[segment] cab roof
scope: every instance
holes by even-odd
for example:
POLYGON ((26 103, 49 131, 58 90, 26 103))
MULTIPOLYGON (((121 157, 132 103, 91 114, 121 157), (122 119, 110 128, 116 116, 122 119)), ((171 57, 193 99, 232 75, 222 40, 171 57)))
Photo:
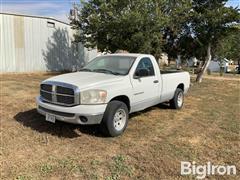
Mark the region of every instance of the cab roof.
POLYGON ((140 56, 151 56, 148 54, 134 53, 115 53, 111 54, 107 54, 104 56, 120 56, 135 57, 136 58, 140 56))

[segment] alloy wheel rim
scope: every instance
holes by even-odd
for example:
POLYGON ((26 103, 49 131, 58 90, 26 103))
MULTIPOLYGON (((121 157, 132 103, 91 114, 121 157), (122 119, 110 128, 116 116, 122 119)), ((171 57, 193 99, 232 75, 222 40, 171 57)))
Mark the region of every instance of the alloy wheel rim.
POLYGON ((124 127, 126 123, 126 120, 127 116, 125 110, 121 109, 118 109, 115 114, 114 116, 113 123, 114 127, 117 131, 121 131, 124 127))
POLYGON ((178 95, 177 100, 178 107, 181 107, 183 103, 183 93, 181 91, 178 95))

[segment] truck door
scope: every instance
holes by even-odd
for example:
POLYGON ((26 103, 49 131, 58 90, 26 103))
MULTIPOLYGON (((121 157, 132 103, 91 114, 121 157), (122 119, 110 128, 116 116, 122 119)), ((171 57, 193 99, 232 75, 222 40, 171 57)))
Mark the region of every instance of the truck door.
POLYGON ((132 105, 133 109, 132 110, 134 111, 141 110, 156 104, 160 101, 159 83, 158 77, 155 70, 152 62, 150 58, 146 57, 143 57, 139 62, 134 73, 134 75, 131 80, 132 80, 133 92, 133 97, 134 101, 132 105))

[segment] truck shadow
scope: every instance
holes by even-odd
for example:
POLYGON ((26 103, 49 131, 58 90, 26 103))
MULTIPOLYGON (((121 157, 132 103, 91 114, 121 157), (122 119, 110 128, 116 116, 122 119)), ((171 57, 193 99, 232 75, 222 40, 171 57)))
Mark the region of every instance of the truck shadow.
POLYGON ((45 117, 39 114, 38 113, 36 109, 32 109, 24 112, 20 112, 14 116, 14 119, 21 124, 26 127, 30 127, 31 129, 41 133, 46 133, 50 134, 54 136, 69 138, 74 138, 79 137, 83 134, 87 134, 92 136, 103 137, 104 137, 101 133, 98 125, 87 125, 89 126, 71 124, 59 121, 56 121, 56 123, 52 123, 45 121, 45 117))
MULTIPOLYGON (((82 134, 85 134, 97 137, 105 137, 102 133, 100 129, 99 125, 81 125, 71 124, 59 121, 57 121, 54 124, 49 122, 45 121, 45 117, 39 114, 38 113, 36 109, 32 109, 24 112, 20 112, 14 116, 14 119, 18 122, 22 124, 23 126, 28 127, 40 133, 45 133, 50 134, 54 136, 69 138, 76 138, 82 136, 82 134)), ((135 117, 152 110, 154 108, 165 109, 169 109, 169 106, 168 106, 164 104, 162 104, 146 109, 146 110, 131 114, 130 116, 130 120, 131 122, 131 118, 135 117)))
POLYGON ((157 108, 162 109, 171 109, 168 103, 162 103, 157 105, 156 105, 152 107, 150 107, 144 110, 130 114, 129 116, 129 120, 132 120, 130 119, 141 115, 142 114, 146 113, 152 110, 157 108))

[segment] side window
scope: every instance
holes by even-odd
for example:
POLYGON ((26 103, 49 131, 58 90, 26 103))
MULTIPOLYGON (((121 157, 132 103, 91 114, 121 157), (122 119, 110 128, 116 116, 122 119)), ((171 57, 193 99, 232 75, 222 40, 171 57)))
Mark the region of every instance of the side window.
POLYGON ((145 76, 153 76, 155 75, 154 70, 153 64, 152 63, 150 59, 148 58, 142 58, 139 63, 136 69, 136 72, 141 69, 146 69, 148 71, 148 75, 145 76))

